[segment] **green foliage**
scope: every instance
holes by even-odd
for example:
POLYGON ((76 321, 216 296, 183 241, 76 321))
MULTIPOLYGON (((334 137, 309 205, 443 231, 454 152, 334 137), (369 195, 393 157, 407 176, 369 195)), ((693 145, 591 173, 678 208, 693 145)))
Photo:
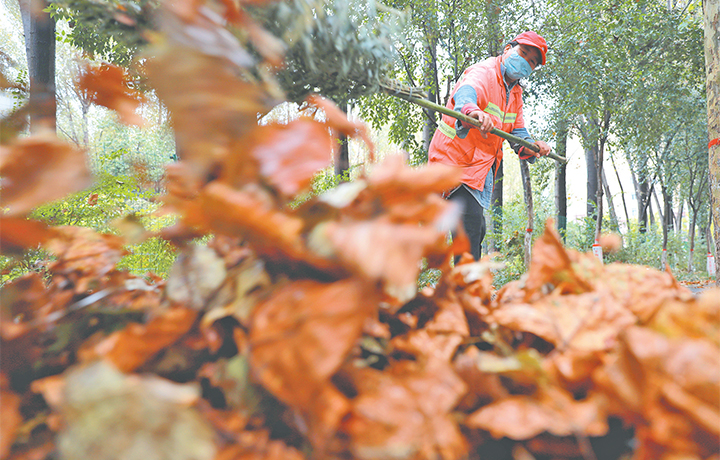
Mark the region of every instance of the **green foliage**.
POLYGON ((338 102, 346 102, 362 96, 378 92, 380 79, 387 71, 395 57, 393 46, 402 27, 402 15, 374 1, 344 0, 331 0, 324 3, 313 0, 293 0, 273 3, 254 12, 268 30, 285 41, 287 48, 284 66, 277 71, 278 80, 291 101, 302 101, 309 93, 316 92, 329 97, 338 102))
POLYGON ((152 14, 158 3, 153 0, 116 0, 108 1, 86 0, 51 0, 48 10, 54 18, 67 20, 71 28, 69 33, 59 32, 59 39, 82 49, 94 58, 103 59, 121 66, 128 67, 136 53, 146 42, 144 32, 153 28, 152 14))

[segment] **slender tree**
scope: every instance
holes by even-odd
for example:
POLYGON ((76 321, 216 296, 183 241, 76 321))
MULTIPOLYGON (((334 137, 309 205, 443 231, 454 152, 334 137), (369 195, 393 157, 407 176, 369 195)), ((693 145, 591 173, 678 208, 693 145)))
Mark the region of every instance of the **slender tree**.
POLYGON ((31 0, 20 0, 20 7, 25 37, 25 44, 30 84, 30 125, 33 132, 44 129, 50 129, 55 130, 56 123, 55 70, 55 50, 56 46, 55 29, 55 21, 48 12, 43 11, 41 3, 31 0))
MULTIPOLYGON (((720 254, 720 0, 704 0, 705 61, 706 75, 709 151, 711 207, 714 225, 715 255, 720 254)), ((716 285, 720 286, 720 263, 716 263, 716 285)))

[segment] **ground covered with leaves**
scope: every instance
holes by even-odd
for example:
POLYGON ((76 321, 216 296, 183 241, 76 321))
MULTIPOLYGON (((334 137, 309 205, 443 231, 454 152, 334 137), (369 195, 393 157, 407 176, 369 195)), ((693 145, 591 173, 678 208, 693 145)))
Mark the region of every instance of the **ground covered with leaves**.
MULTIPOLYGON (((257 69, 278 59, 272 40, 228 1, 226 17, 244 31, 248 43, 237 42, 220 24, 221 20, 197 2, 179 2, 163 13, 163 34, 156 37, 142 69, 173 115, 181 161, 168 167, 164 210, 179 215, 179 223, 161 233, 181 251, 168 279, 137 277, 117 268, 126 241, 120 236, 98 234, 85 228, 49 227, 25 217, 31 209, 85 184, 83 153, 50 134, 36 134, 2 146, 0 165, 3 182, 2 251, 14 254, 41 244, 54 256, 44 269, 19 278, 2 290, 0 385, 2 408, 0 459, 174 459, 211 460, 323 458, 332 459, 719 459, 720 428, 720 292, 711 289, 696 297, 669 274, 640 266, 601 263, 594 256, 565 249, 550 225, 537 243, 528 274, 496 291, 491 284, 495 261, 451 260, 467 246, 462 236, 449 246, 445 235, 458 222, 458 210, 438 194, 457 182, 460 172, 436 164, 412 170, 398 155, 368 166, 364 177, 293 207, 296 195, 308 189, 314 174, 331 163, 335 132, 368 138, 362 126, 349 122, 330 102, 314 96, 308 100, 305 116, 286 125, 256 123, 277 100, 272 79, 257 69), (442 273, 435 287, 416 291, 422 262, 442 273), (214 235, 207 245, 193 242, 204 235, 214 235), (260 61, 246 50, 249 45, 265 59, 260 61)), ((81 84, 104 104, 129 117, 137 100, 121 77, 96 85, 91 77, 81 84)))

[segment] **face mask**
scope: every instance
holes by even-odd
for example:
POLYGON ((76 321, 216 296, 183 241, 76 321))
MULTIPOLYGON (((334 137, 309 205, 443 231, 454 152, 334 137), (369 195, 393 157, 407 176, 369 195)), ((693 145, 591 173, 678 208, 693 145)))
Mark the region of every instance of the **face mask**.
POLYGON ((513 49, 509 55, 504 59, 505 73, 510 80, 517 80, 528 77, 532 72, 532 68, 526 60, 518 54, 517 49, 513 49))

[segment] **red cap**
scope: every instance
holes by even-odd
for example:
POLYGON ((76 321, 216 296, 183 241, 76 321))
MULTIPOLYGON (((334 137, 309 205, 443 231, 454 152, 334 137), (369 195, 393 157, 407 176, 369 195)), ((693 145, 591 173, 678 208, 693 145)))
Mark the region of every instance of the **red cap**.
POLYGON ((521 44, 532 46, 537 48, 540 50, 542 58, 542 65, 545 65, 546 61, 546 55, 548 48, 547 44, 544 38, 533 31, 527 31, 522 33, 510 41, 515 41, 521 44))

